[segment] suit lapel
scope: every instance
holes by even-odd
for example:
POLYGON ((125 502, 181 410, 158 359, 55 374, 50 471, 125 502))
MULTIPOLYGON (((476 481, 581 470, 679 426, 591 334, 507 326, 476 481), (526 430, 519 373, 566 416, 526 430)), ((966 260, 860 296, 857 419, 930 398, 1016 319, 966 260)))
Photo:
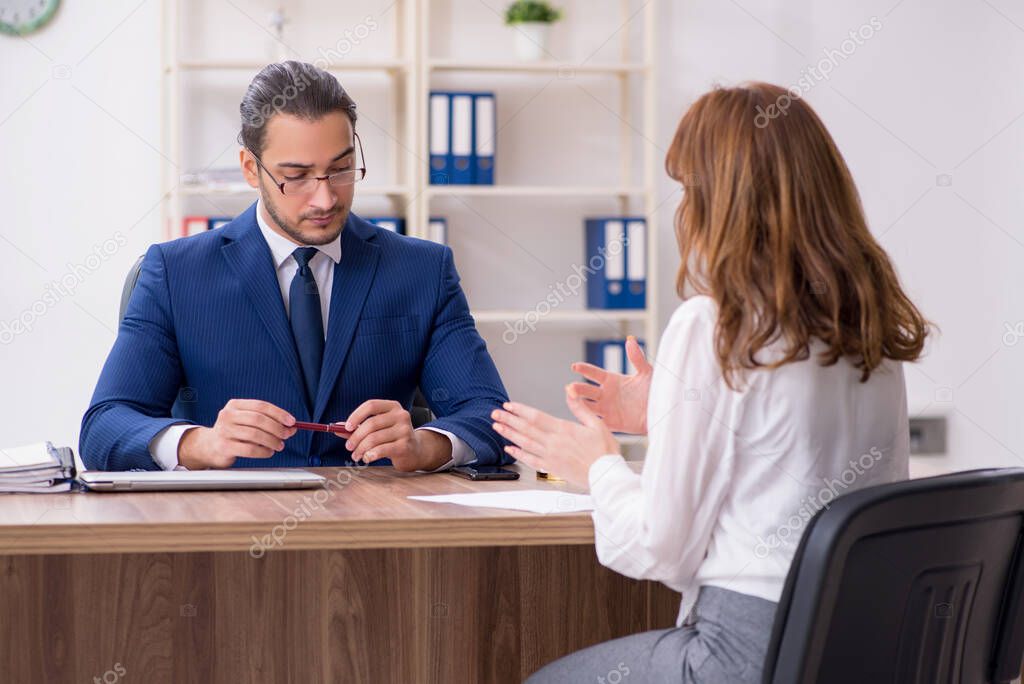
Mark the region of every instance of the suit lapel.
POLYGON ((291 330, 286 313, 270 250, 260 232, 255 220, 255 203, 228 226, 223 227, 225 240, 231 240, 222 246, 221 251, 228 265, 238 279, 292 375, 301 394, 305 395, 303 379, 291 330))
MULTIPOLYGON (((313 420, 321 420, 329 398, 348 353, 357 323, 373 281, 379 259, 380 248, 371 242, 373 229, 363 224, 362 220, 350 214, 341 235, 341 261, 335 266, 333 281, 326 343, 320 381, 313 414, 313 420)), ((332 417, 337 421, 345 417, 332 417)))

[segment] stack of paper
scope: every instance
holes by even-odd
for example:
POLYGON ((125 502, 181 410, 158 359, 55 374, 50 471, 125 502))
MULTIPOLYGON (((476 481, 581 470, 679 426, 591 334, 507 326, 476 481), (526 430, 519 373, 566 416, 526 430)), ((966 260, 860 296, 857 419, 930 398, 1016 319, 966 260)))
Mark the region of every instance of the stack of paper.
POLYGON ((41 442, 19 447, 0 449, 0 492, 25 492, 40 493, 69 491, 74 475, 74 465, 73 456, 69 448, 56 448, 49 442, 41 442))
POLYGON ((513 491, 467 493, 461 494, 418 496, 409 496, 410 499, 440 503, 449 503, 467 506, 495 508, 518 510, 544 514, 554 514, 590 511, 594 509, 590 496, 551 490, 511 490, 513 491))

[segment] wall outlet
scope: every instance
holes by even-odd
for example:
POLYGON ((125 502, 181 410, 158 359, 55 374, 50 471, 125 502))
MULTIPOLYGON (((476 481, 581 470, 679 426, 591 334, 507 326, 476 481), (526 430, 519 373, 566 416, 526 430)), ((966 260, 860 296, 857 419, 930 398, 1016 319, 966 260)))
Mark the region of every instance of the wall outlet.
POLYGON ((910 454, 915 455, 937 455, 946 453, 947 437, 947 422, 945 417, 934 416, 932 417, 917 417, 909 419, 910 429, 910 454))

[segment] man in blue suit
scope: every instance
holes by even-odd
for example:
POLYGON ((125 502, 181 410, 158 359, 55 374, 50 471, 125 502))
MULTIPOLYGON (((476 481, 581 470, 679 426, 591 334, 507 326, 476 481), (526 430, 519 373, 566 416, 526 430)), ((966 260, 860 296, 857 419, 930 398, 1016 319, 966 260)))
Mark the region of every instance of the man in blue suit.
POLYGON ((81 427, 80 452, 87 467, 105 470, 387 464, 403 471, 434 471, 469 463, 501 463, 505 443, 492 431, 490 413, 508 397, 471 315, 448 247, 379 229, 350 212, 356 182, 365 175, 353 101, 333 76, 309 64, 286 62, 265 67, 251 83, 241 104, 240 162, 246 179, 259 193, 259 200, 224 228, 151 247, 81 427), (418 386, 439 418, 414 430, 408 409, 418 386), (351 437, 295 429, 295 421, 343 422, 351 437))

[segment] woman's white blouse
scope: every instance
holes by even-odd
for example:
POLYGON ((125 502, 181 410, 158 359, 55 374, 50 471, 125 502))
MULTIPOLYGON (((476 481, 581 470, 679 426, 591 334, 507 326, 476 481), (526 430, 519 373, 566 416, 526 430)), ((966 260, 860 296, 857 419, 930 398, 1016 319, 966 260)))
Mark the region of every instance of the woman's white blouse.
MULTIPOLYGON (((909 431, 902 363, 887 361, 862 384, 859 371, 846 360, 825 368, 816 360, 822 344, 812 344, 810 358, 771 370, 749 371, 739 392, 727 388, 713 349, 717 307, 711 298, 699 295, 683 302, 674 314, 658 346, 647 412, 649 444, 641 475, 634 472, 619 455, 605 455, 589 468, 598 559, 606 566, 630 577, 660 581, 683 594, 679 621, 689 612, 701 585, 713 585, 777 602, 800 535, 811 516, 838 496, 853 489, 908 478, 909 431)), ((763 360, 778 352, 777 348, 764 350, 763 360)))

